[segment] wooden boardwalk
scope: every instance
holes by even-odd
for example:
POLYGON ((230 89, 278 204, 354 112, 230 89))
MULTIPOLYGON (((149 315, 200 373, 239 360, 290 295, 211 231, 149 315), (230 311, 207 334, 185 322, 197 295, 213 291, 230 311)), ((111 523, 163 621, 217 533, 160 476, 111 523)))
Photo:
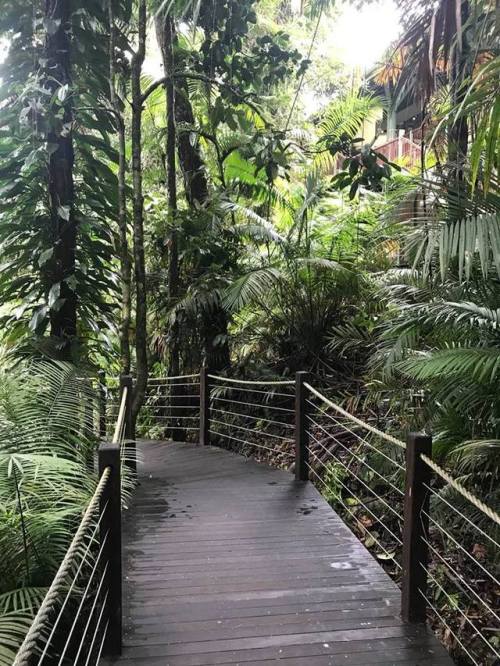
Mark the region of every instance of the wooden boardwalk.
POLYGON ((310 483, 296 482, 291 475, 216 448, 154 442, 141 444, 143 464, 139 466, 140 483, 124 522, 124 650, 117 663, 156 666, 196 666, 220 664, 282 664, 286 666, 312 665, 449 666, 452 662, 436 639, 424 627, 403 625, 399 617, 400 591, 310 483))

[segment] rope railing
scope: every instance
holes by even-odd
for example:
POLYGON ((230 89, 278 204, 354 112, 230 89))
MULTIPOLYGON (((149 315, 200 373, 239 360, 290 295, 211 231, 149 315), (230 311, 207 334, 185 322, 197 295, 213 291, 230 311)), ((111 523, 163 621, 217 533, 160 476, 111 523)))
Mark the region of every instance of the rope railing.
POLYGON ((245 380, 236 378, 232 378, 210 374, 208 374, 208 378, 212 379, 216 381, 230 383, 234 383, 240 385, 269 386, 295 386, 295 380, 245 380))
POLYGON ((14 659, 13 666, 98 666, 102 654, 118 654, 121 647, 121 454, 126 428, 130 395, 126 386, 122 392, 118 419, 115 425, 113 441, 101 444, 98 451, 98 482, 49 588, 14 659))
POLYGON ((113 436, 112 442, 116 444, 121 444, 124 440, 126 421, 126 414, 128 398, 128 388, 129 387, 125 386, 122 392, 119 409, 113 436))
POLYGON ((103 438, 112 438, 118 419, 122 394, 122 387, 120 377, 108 377, 103 373, 99 373, 99 435, 103 438))
POLYGON ((57 659, 58 664, 74 662, 64 660, 69 648, 68 643, 61 648, 61 636, 57 635, 56 630, 60 625, 63 612, 75 600, 71 595, 75 591, 75 587, 87 571, 89 562, 93 560, 96 566, 100 564, 100 555, 92 557, 92 550, 98 541, 96 534, 101 525, 104 512, 97 520, 102 500, 105 496, 112 470, 108 466, 102 474, 92 497, 87 507, 70 545, 46 594, 13 663, 13 666, 27 666, 42 664, 48 655, 57 659), (60 610, 54 621, 53 616, 59 606, 60 610))
POLYGON ((421 458, 426 464, 451 487, 494 522, 500 526, 500 514, 499 514, 465 488, 461 483, 456 480, 447 472, 427 456, 422 453, 421 458))
POLYGON ((305 388, 318 398, 325 404, 354 423, 371 432, 386 441, 400 447, 400 448, 405 449, 407 445, 403 441, 374 427, 351 414, 341 407, 330 400, 305 381, 304 385, 305 388))
POLYGON ((187 374, 183 375, 171 376, 158 377, 150 378, 149 383, 162 382, 168 383, 175 380, 183 379, 193 379, 199 377, 199 372, 194 374, 187 374))

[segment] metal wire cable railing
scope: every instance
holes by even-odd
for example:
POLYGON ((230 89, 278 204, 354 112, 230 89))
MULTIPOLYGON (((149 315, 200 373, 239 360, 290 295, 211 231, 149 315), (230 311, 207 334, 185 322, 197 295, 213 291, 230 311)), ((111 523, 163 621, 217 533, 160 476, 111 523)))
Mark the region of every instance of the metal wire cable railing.
POLYGON ((301 388, 299 425, 305 453, 303 464, 310 478, 380 560, 391 561, 392 572, 403 588, 402 612, 406 619, 423 621, 427 613, 434 628, 452 651, 456 650, 462 662, 480 666, 496 664, 500 658, 500 613, 497 606, 500 593, 500 578, 497 574, 500 554, 500 515, 431 458, 431 437, 410 435, 408 443, 367 423, 333 402, 304 380, 301 388), (470 507, 469 516, 457 500, 450 501, 450 491, 470 507), (484 523, 489 520, 492 530, 488 531, 484 523))
POLYGON ((144 416, 159 434, 180 440, 177 431, 199 433, 199 443, 217 445, 294 471, 297 480, 311 480, 402 588, 402 617, 408 622, 424 622, 428 616, 447 644, 460 650, 460 658, 482 666, 495 665, 500 656, 499 610, 500 578, 497 573, 500 545, 500 515, 432 459, 432 437, 421 433, 409 433, 405 441, 377 426, 350 412, 324 395, 311 384, 306 373, 298 373, 295 380, 246 380, 212 374, 203 369, 200 374, 154 379, 149 382, 144 416))
POLYGON ((461 659, 477 666, 498 663, 500 659, 500 612, 497 607, 500 593, 500 515, 427 455, 421 453, 422 462, 433 476, 424 486, 429 498, 429 509, 421 509, 421 518, 428 526, 422 537, 429 554, 427 561, 420 564, 424 572, 427 584, 418 590, 430 610, 431 621, 436 631, 445 638, 452 652, 460 652, 461 659))
POLYGON ((142 408, 138 425, 139 430, 152 438, 160 438, 168 437, 180 441, 187 439, 197 440, 199 430, 200 398, 200 387, 199 374, 189 374, 176 376, 155 378, 148 381, 144 404, 142 408))
POLYGON ((13 666, 87 666, 99 664, 103 651, 118 652, 121 644, 121 476, 122 454, 127 413, 127 388, 122 393, 112 442, 100 444, 98 455, 98 483, 79 524, 75 526, 75 533, 48 590, 14 659, 13 666))
MULTIPOLYGON (((383 555, 389 560, 393 560, 393 555, 387 548, 378 538, 374 537, 372 532, 367 528, 365 522, 361 520, 360 516, 356 513, 343 501, 341 497, 337 497, 336 504, 340 504, 349 517, 353 520, 355 525, 357 525, 360 531, 373 541, 373 543, 377 545, 383 555)), ((308 468, 313 477, 313 481, 319 482, 320 486, 326 491, 326 496, 331 498, 331 486, 308 464, 308 468)), ((371 512, 362 501, 358 497, 354 496, 355 501, 369 513, 371 512)), ((397 562, 394 564, 401 570, 401 565, 397 562)), ((346 485, 341 486, 350 492, 349 488, 346 485)))
POLYGON ((276 456, 280 466, 290 467, 294 461, 294 438, 287 433, 293 427, 295 389, 293 381, 283 380, 270 380, 256 381, 224 377, 207 373, 205 377, 207 406, 207 416, 209 423, 208 434, 212 443, 216 443, 224 448, 232 448, 244 455, 272 460, 276 456))
POLYGON ((343 517, 372 553, 396 574, 401 574, 402 567, 404 479, 401 470, 405 468, 399 462, 400 449, 406 448, 404 442, 364 422, 327 398, 308 383, 304 381, 304 434, 309 452, 305 465, 316 481, 320 480, 322 492, 343 517), (392 451, 396 446, 397 452, 392 451))
MULTIPOLYGON (((46 658, 50 656, 50 663, 67 664, 77 664, 70 646, 66 633, 68 612, 74 612, 76 603, 75 598, 85 603, 90 598, 97 598, 96 590, 92 590, 92 597, 89 592, 86 597, 82 595, 79 586, 83 580, 88 580, 90 570, 92 577, 101 563, 100 557, 92 552, 98 545, 99 541, 96 536, 106 511, 100 511, 101 501, 105 496, 112 469, 108 467, 103 472, 78 528, 47 593, 15 658, 13 666, 28 666, 46 663, 46 658), (54 619, 57 608, 59 609, 54 619)), ((79 616, 75 615, 74 621, 78 622, 79 616)), ((101 571, 100 580, 106 574, 101 571)), ((91 663, 98 664, 97 659, 91 663)), ((82 609, 81 603, 77 608, 82 609)))

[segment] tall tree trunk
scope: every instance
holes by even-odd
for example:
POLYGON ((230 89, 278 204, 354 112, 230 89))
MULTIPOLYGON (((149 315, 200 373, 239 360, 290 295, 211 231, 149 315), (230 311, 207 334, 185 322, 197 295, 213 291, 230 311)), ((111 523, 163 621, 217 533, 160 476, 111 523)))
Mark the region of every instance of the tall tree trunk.
MULTIPOLYGON (((198 144, 191 141, 191 132, 185 129, 177 131, 177 146, 180 166, 182 171, 186 198, 190 206, 195 207, 206 205, 209 200, 209 186, 204 162, 201 156, 198 144)), ((219 371, 230 366, 228 338, 228 321, 226 313, 222 306, 214 306, 210 311, 202 313, 200 337, 203 343, 205 360, 211 371, 219 371), (216 339, 226 341, 215 344, 216 339)), ((173 86, 171 93, 174 97, 175 126, 194 126, 195 120, 189 97, 188 85, 185 79, 177 79, 168 83, 173 86)), ((166 19, 157 23, 158 40, 161 48, 166 78, 174 71, 174 60, 173 56, 176 40, 175 26, 171 20, 169 26, 164 25, 166 19)), ((171 156, 166 162, 175 165, 175 156, 171 156)), ((176 133, 174 129, 170 146, 174 143, 176 133)))
POLYGON ((148 378, 147 335, 147 293, 145 267, 144 234, 144 200, 142 186, 142 100, 141 83, 142 67, 145 59, 146 29, 147 16, 146 11, 146 0, 139 0, 138 13, 138 47, 132 58, 131 69, 132 104, 132 120, 131 127, 132 149, 133 209, 133 246, 135 269, 136 293, 136 388, 132 405, 132 418, 134 426, 144 400, 148 378))
POLYGON ((229 369, 231 364, 229 346, 228 319, 226 311, 221 304, 213 307, 211 311, 204 313, 203 317, 201 334, 203 342, 205 364, 210 372, 215 373, 229 369))
MULTIPOLYGON (((166 104, 167 126, 166 155, 166 163, 168 198, 168 212, 170 229, 169 236, 168 287, 169 303, 174 304, 179 294, 179 267, 177 221, 177 194, 176 171, 176 160, 175 156, 176 146, 175 101, 175 91, 173 78, 168 78, 166 85, 166 104)), ((164 32, 163 49, 166 70, 169 74, 173 74, 174 66, 173 35, 173 28, 171 15, 166 15, 164 22, 164 32)), ((169 365, 169 371, 171 375, 178 375, 180 370, 179 357, 178 324, 174 322, 171 334, 171 343, 169 365)))
POLYGON ((125 124, 123 113, 123 106, 117 92, 116 51, 116 43, 117 31, 114 12, 114 0, 109 0, 108 6, 110 34, 110 99, 114 115, 118 137, 118 221, 120 246, 119 251, 120 255, 121 297, 120 345, 121 365, 121 374, 128 375, 131 369, 130 334, 131 312, 131 260, 129 252, 127 221, 126 196, 126 147, 125 124))
MULTIPOLYGON (((178 205, 177 200, 176 163, 175 153, 176 149, 176 98, 174 82, 172 75, 174 68, 174 29, 171 14, 161 13, 156 16, 155 25, 163 61, 166 80, 165 85, 167 131, 166 140, 166 158, 165 162, 167 186, 169 235, 168 240, 168 295, 171 307, 174 303, 180 292, 179 275, 178 235, 176 226, 178 205)), ((169 372, 172 376, 179 374, 180 366, 178 335, 178 326, 174 323, 170 335, 169 357, 168 362, 169 372)))
MULTIPOLYGON (((186 198, 189 204, 194 207, 206 205, 209 199, 209 186, 205 166, 197 142, 193 145, 189 131, 185 130, 178 133, 178 146, 179 160, 184 179, 186 198)), ((230 357, 228 339, 228 317, 221 304, 212 306, 211 310, 202 314, 200 335, 203 343, 205 362, 211 372, 217 372, 230 367, 230 357)), ((178 125, 194 125, 195 121, 189 97, 187 85, 185 81, 179 82, 176 88, 176 121, 178 125)))
MULTIPOLYGON (((190 131, 185 129, 178 132, 178 154, 183 176, 186 198, 190 206, 201 206, 207 203, 209 196, 209 190, 206 170, 197 143, 193 144, 190 131)), ((178 126, 195 126, 195 120, 189 97, 187 82, 183 79, 176 82, 175 93, 175 118, 178 126)))
POLYGON ((53 247, 53 255, 44 273, 44 280, 51 291, 49 299, 59 298, 60 307, 50 310, 51 334, 62 339, 67 347, 76 336, 77 328, 77 296, 74 284, 77 236, 77 225, 74 212, 74 185, 73 180, 74 154, 72 130, 73 126, 73 110, 71 100, 71 72, 69 27, 70 19, 70 0, 45 0, 45 15, 46 35, 45 48, 47 65, 45 85, 54 94, 58 91, 63 103, 62 127, 48 133, 48 144, 55 147, 50 156, 48 170, 51 219, 53 247))
MULTIPOLYGON (((174 306, 180 292, 180 280, 177 225, 177 214, 178 210, 177 197, 176 166, 176 95, 173 74, 175 65, 174 50, 174 26, 172 17, 169 13, 156 15, 156 28, 158 41, 161 49, 166 79, 165 85, 167 130, 166 143, 166 165, 169 233, 168 242, 169 251, 168 262, 168 295, 170 307, 174 306)), ((168 370, 169 376, 176 376, 180 374, 180 333, 178 320, 174 319, 170 329, 169 340, 168 370)), ((181 427, 181 421, 177 417, 181 415, 176 407, 180 404, 174 382, 170 388, 172 427, 171 435, 179 440, 185 440, 185 432, 181 427)))

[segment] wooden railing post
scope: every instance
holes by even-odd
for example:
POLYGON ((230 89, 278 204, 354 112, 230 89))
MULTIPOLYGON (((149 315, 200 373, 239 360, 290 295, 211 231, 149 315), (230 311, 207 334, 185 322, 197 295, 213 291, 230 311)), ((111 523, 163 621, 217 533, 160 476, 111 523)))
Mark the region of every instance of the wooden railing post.
POLYGON ((421 453, 431 458, 432 452, 432 437, 422 433, 410 433, 407 438, 406 457, 406 478, 404 502, 404 511, 402 577, 402 617, 405 622, 426 622, 426 602, 423 595, 427 595, 427 581, 428 547, 424 540, 428 541, 428 533, 429 493, 427 487, 431 480, 431 471, 421 458, 421 453))
POLYGON ((200 445, 205 446, 210 445, 210 380, 208 376, 208 369, 204 364, 200 371, 200 445))
POLYGON ((100 370, 98 371, 99 407, 99 437, 103 440, 106 436, 106 398, 107 400, 106 391, 106 376, 104 370, 100 370))
POLYGON ((309 480, 309 470, 308 466, 309 460, 309 444, 307 430, 307 413, 306 390, 304 386, 304 382, 308 381, 309 376, 307 372, 301 371, 296 373, 295 380, 295 479, 303 481, 309 480))
POLYGON ((103 494, 100 505, 101 516, 100 533, 101 544, 104 542, 102 557, 102 563, 105 568, 105 579, 103 587, 107 595, 107 614, 109 622, 105 648, 105 655, 121 655, 122 639, 122 537, 121 514, 121 471, 120 448, 119 443, 102 442, 98 454, 98 461, 99 477, 109 466, 110 475, 106 490, 103 494))
POLYGON ((125 449, 126 454, 125 459, 126 464, 131 470, 135 474, 137 470, 137 460, 135 436, 132 417, 133 385, 133 378, 129 375, 122 375, 120 378, 120 396, 125 388, 127 388, 125 419, 124 439, 126 440, 125 449))

